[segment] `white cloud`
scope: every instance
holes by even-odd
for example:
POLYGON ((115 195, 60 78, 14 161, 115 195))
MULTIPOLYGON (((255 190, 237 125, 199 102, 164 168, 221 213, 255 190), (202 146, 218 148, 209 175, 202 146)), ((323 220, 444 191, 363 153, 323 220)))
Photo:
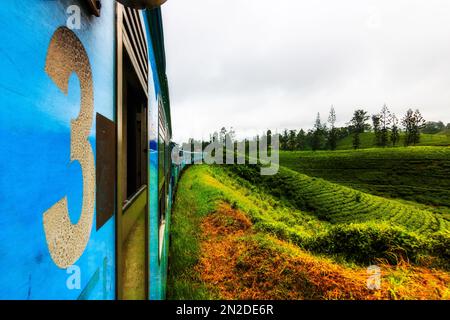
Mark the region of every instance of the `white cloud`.
POLYGON ((407 107, 419 107, 427 119, 449 121, 450 87, 450 2, 446 0, 318 0, 312 1, 290 0, 170 0, 163 7, 167 62, 171 99, 174 140, 181 141, 190 137, 207 138, 211 132, 223 126, 233 126, 239 135, 253 135, 266 129, 311 127, 316 113, 320 112, 325 121, 331 104, 335 105, 339 124, 347 123, 356 107, 360 106, 375 114, 385 102, 398 114, 403 114, 407 107))

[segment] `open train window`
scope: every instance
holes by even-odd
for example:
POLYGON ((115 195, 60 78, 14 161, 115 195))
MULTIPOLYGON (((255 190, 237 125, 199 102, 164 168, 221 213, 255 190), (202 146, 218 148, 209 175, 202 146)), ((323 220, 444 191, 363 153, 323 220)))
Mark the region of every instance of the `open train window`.
POLYGON ((100 16, 101 5, 101 1, 99 0, 86 0, 93 14, 98 17, 100 16))
POLYGON ((123 108, 123 122, 124 126, 123 137, 123 144, 126 151, 124 155, 124 195, 123 199, 129 200, 143 188, 147 183, 147 100, 134 70, 129 56, 125 53, 124 58, 124 70, 123 95, 125 108, 123 108))
POLYGON ((159 197, 159 257, 161 257, 162 253, 165 230, 166 218, 166 212, 168 205, 168 191, 169 179, 168 175, 170 174, 169 165, 169 136, 167 130, 167 123, 165 114, 161 99, 159 99, 158 114, 159 114, 158 121, 158 175, 159 197))
POLYGON ((161 190, 165 181, 165 174, 167 170, 167 158, 168 136, 166 128, 167 128, 165 115, 163 106, 162 105, 161 99, 159 99, 158 116, 159 120, 158 121, 158 166, 159 166, 158 170, 159 190, 161 190))
MULTIPOLYGON (((163 247, 165 230, 166 223, 165 214, 167 206, 167 199, 166 195, 164 191, 161 191, 159 197, 159 224, 158 233, 159 231, 158 238, 158 246, 159 260, 160 258, 161 260, 163 247)), ((165 184, 162 189, 165 190, 165 184)))

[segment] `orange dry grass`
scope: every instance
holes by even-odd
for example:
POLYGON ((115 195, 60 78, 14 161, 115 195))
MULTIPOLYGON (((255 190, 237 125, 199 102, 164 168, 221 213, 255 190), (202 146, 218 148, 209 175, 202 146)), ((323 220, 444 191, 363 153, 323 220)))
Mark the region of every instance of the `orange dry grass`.
POLYGON ((367 285, 368 275, 365 268, 347 268, 328 259, 316 257, 291 244, 267 236, 265 241, 258 240, 252 229, 250 220, 242 212, 232 209, 228 204, 221 204, 215 212, 204 219, 202 225, 203 238, 201 246, 202 255, 196 269, 203 281, 216 290, 225 299, 437 299, 448 298, 449 275, 445 272, 410 266, 405 263, 398 266, 380 265, 382 272, 381 290, 368 290, 367 285))

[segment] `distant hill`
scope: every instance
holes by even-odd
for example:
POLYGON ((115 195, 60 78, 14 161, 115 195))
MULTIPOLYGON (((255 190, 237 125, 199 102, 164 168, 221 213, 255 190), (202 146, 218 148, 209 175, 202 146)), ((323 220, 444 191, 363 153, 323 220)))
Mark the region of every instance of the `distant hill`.
MULTIPOLYGON (((416 146, 450 146, 450 133, 448 129, 437 134, 421 134, 420 143, 416 146)), ((361 143, 360 149, 371 148, 377 147, 375 144, 375 136, 373 132, 367 132, 360 135, 361 143)), ((337 146, 337 150, 344 150, 353 149, 352 140, 353 142, 353 135, 350 135, 338 141, 337 146)), ((404 146, 404 141, 405 135, 402 133, 400 136, 400 141, 396 146, 400 147, 404 146)))

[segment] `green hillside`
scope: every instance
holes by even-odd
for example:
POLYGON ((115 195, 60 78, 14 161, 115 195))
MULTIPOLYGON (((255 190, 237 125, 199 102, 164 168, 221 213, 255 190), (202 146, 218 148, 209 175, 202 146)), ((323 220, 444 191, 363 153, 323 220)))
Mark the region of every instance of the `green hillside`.
POLYGON ((280 152, 280 161, 281 165, 310 176, 322 178, 337 183, 348 186, 361 191, 390 198, 398 198, 436 207, 432 209, 449 213, 450 201, 450 147, 400 147, 398 148, 377 148, 357 150, 323 151, 312 152, 308 151, 290 152, 284 151, 280 152))
POLYGON ((450 147, 416 146, 417 147, 372 148, 356 150, 280 152, 280 167, 276 175, 262 177, 259 165, 193 165, 186 170, 181 178, 174 205, 168 281, 168 297, 172 299, 407 299, 445 299, 449 297, 450 268, 450 147), (367 265, 379 265, 383 271, 383 288, 378 291, 367 290, 367 265))
MULTIPOLYGON (((417 146, 450 146, 450 135, 446 134, 446 132, 442 132, 437 134, 421 134, 420 142, 417 146)), ((360 135, 361 142, 360 149, 371 148, 376 147, 375 142, 375 136, 373 132, 365 132, 360 135)), ((352 140, 353 142, 353 135, 350 135, 338 141, 337 146, 337 150, 344 150, 353 149, 352 140)), ((402 132, 400 135, 400 141, 396 146, 404 146, 404 140, 405 136, 402 132)))
POLYGON ((248 182, 248 188, 256 187, 259 193, 269 193, 285 205, 289 205, 303 213, 300 219, 294 215, 285 212, 279 215, 271 213, 269 217, 258 214, 253 215, 253 219, 257 220, 266 228, 281 236, 286 237, 298 245, 311 250, 319 252, 344 254, 348 258, 358 261, 365 261, 379 257, 390 259, 389 252, 398 248, 411 259, 415 259, 425 252, 430 253, 435 252, 447 259, 449 253, 445 246, 449 244, 450 236, 450 223, 439 214, 397 201, 383 198, 358 191, 350 188, 302 174, 281 166, 277 175, 269 176, 260 176, 258 166, 240 166, 232 167, 233 172, 248 182), (314 226, 313 237, 304 231, 305 226, 312 225, 301 220, 305 217, 313 217, 321 222, 321 227, 314 226), (294 230, 298 225, 302 231, 294 230))
POLYGON ((435 213, 393 200, 387 200, 319 179, 307 176, 282 167, 276 176, 260 176, 258 166, 217 166, 195 165, 187 169, 180 181, 173 212, 168 291, 168 299, 207 299, 211 298, 234 299, 389 299, 418 298, 432 292, 431 298, 444 298, 448 296, 448 274, 446 270, 450 256, 449 223, 435 213), (367 266, 374 263, 383 267, 383 289, 379 291, 366 290, 367 266), (425 290, 425 286, 432 286, 433 290, 425 290))
POLYGON ((295 172, 287 168, 280 167, 278 174, 271 176, 262 176, 257 174, 257 168, 253 166, 237 166, 232 170, 252 184, 263 188, 263 190, 287 202, 299 210, 311 213, 320 220, 332 223, 346 223, 344 224, 367 222, 386 222, 393 226, 398 226, 420 234, 428 234, 448 229, 449 222, 436 213, 394 200, 387 199, 358 191, 350 188, 295 172))

